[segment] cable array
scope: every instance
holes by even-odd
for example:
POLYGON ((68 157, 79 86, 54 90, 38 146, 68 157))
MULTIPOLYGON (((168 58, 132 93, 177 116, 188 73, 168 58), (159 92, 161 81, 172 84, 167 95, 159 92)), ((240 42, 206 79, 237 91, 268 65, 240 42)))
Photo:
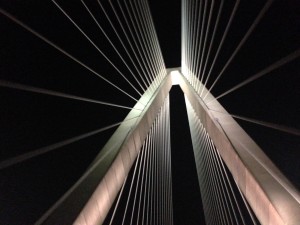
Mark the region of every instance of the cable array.
MULTIPOLYGON (((220 57, 220 53, 224 47, 224 43, 231 29, 232 24, 240 6, 240 0, 236 0, 234 4, 231 8, 231 12, 228 18, 224 17, 224 0, 217 3, 214 1, 196 1, 182 0, 182 40, 181 44, 182 60, 181 65, 183 74, 194 88, 201 98, 205 101, 207 96, 211 91, 240 51, 272 5, 273 0, 266 1, 237 45, 225 63, 221 62, 222 67, 218 73, 211 82, 212 84, 207 88, 208 81, 212 79, 211 74, 216 72, 216 63, 220 57), (224 29, 219 26, 221 18, 227 21, 224 29), (222 35, 218 38, 215 37, 217 32, 222 32, 222 35), (203 87, 207 87, 205 94, 203 87)), ((264 69, 251 76, 237 85, 221 94, 213 100, 218 99, 259 78, 272 72, 282 66, 294 60, 300 56, 300 50, 298 49, 276 61, 264 69)), ((205 102, 209 104, 210 100, 205 102)))
MULTIPOLYGON (((244 5, 240 0, 236 0, 231 5, 224 1, 211 1, 205 0, 201 1, 189 0, 182 0, 181 41, 181 51, 182 55, 181 64, 181 71, 200 97, 208 107, 215 101, 230 94, 235 91, 265 76, 269 76, 273 75, 274 71, 298 59, 300 55, 299 45, 296 45, 296 49, 283 56, 267 66, 251 75, 215 97, 211 99, 207 99, 208 95, 213 89, 222 77, 229 76, 227 72, 229 68, 261 22, 272 6, 274 1, 270 0, 265 1, 262 6, 258 11, 243 35, 240 40, 229 40, 228 36, 235 32, 234 27, 234 23, 238 13, 244 5), (231 52, 227 49, 224 43, 235 46, 231 52), (230 55, 226 58, 222 55, 230 55), (227 11, 222 10, 226 8, 227 11)), ((299 130, 291 127, 286 129, 281 129, 281 131, 299 135, 299 130), (296 130, 293 133, 288 130, 296 130)), ((256 123, 251 120, 246 120, 249 122, 271 128, 275 126, 264 126, 273 122, 256 123)), ((276 123, 275 127, 286 127, 276 123)), ((244 68, 243 74, 246 72, 248 68, 244 68)), ((238 119, 244 117, 239 115, 238 119)))
MULTIPOLYGON (((77 32, 91 45, 91 49, 95 49, 101 58, 100 61, 111 68, 105 71, 99 71, 93 68, 85 62, 86 59, 80 59, 69 51, 60 46, 32 27, 19 19, 4 9, 0 9, 0 15, 9 19, 9 23, 17 29, 23 29, 37 38, 37 42, 42 41, 80 66, 87 70, 86 73, 98 76, 100 89, 108 86, 112 87, 113 91, 100 93, 100 97, 108 99, 104 101, 75 94, 65 93, 65 91, 60 91, 29 84, 25 84, 5 79, 0 79, 0 87, 24 92, 24 94, 31 93, 42 95, 48 95, 56 98, 60 98, 98 104, 104 107, 112 107, 132 110, 132 106, 127 106, 128 101, 124 102, 124 105, 115 103, 116 99, 109 96, 120 95, 124 95, 137 102, 141 95, 148 89, 154 92, 166 75, 166 70, 159 45, 149 6, 147 1, 118 1, 114 3, 110 1, 94 1, 97 8, 92 10, 93 5, 82 0, 78 6, 82 14, 87 13, 84 18, 85 20, 92 19, 88 26, 93 26, 98 33, 89 33, 86 24, 80 24, 80 17, 71 13, 70 6, 58 1, 52 1, 52 7, 62 15, 62 20, 66 20, 70 27, 74 26, 77 32), (93 40, 95 36, 100 34, 101 39, 93 40), (108 42, 108 47, 101 42, 108 42), (117 76, 110 76, 109 71, 117 76), (124 84, 120 82, 124 79, 124 84)), ((16 162, 22 162, 30 158, 21 156, 31 153, 25 153, 14 157, 17 158, 23 157, 23 160, 16 160, 16 162)), ((102 125, 104 130, 108 127, 114 127, 115 122, 111 125, 107 124, 102 125)), ((33 154, 36 156, 49 152, 36 150, 41 154, 33 154)), ((14 161, 14 158, 5 160, 0 165, 5 165, 7 160, 14 161)), ((47 149, 56 144, 41 147, 47 149)), ((62 143, 69 143, 69 137, 66 141, 62 143)))

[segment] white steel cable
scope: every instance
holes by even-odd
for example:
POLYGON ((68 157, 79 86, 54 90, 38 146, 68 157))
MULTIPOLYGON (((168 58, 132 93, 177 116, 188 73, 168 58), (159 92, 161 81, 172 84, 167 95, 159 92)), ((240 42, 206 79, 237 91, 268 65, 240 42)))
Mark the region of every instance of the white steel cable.
MULTIPOLYGON (((102 33, 106 38, 113 48, 128 70, 129 70, 131 75, 133 76, 135 80, 139 85, 144 92, 146 91, 140 82, 136 77, 134 73, 127 63, 124 58, 116 47, 115 45, 102 27, 97 20, 86 4, 83 0, 81 0, 81 1, 85 8, 96 24, 102 33)), ((140 72, 135 63, 132 59, 130 55, 128 54, 128 55, 130 59, 133 64, 139 75, 140 76, 141 76, 140 72)), ((126 50, 127 54, 128 52, 126 48, 126 50)))
MULTIPOLYGON (((267 0, 267 1, 264 6, 259 13, 246 33, 230 57, 213 83, 209 89, 208 93, 209 92, 210 92, 222 75, 234 58, 239 51, 252 33, 260 21, 268 10, 272 4, 274 0, 267 0)), ((205 99, 206 95, 205 97, 202 99, 205 99)))
POLYGON ((17 19, 13 16, 5 11, 1 9, 0 8, 0 13, 2 14, 11 20, 15 23, 23 28, 46 43, 54 48, 63 54, 77 63, 83 67, 88 70, 92 73, 106 82, 129 97, 137 102, 138 100, 126 92, 121 88, 101 75, 99 73, 92 69, 82 62, 55 44, 40 34, 25 24, 17 19))
POLYGON ((123 78, 141 97, 142 95, 137 89, 126 77, 117 67, 108 57, 91 39, 79 26, 69 15, 55 0, 51 0, 55 5, 69 20, 80 32, 95 48, 109 63, 123 78))
MULTIPOLYGON (((116 28, 114 24, 108 15, 100 0, 97 0, 99 6, 101 10, 104 14, 114 32, 121 44, 123 48, 132 62, 134 62, 134 61, 125 44, 116 28)), ((119 17, 117 17, 117 19, 125 36, 127 41, 129 44, 130 48, 132 51, 138 63, 139 69, 138 68, 136 64, 134 63, 136 70, 140 71, 141 69, 144 74, 146 74, 146 73, 144 69, 144 66, 142 66, 139 58, 133 47, 131 42, 124 28, 122 23, 119 21, 119 17)), ((147 88, 149 84, 147 84, 143 77, 143 75, 139 73, 140 77, 142 81, 146 88, 147 88)))

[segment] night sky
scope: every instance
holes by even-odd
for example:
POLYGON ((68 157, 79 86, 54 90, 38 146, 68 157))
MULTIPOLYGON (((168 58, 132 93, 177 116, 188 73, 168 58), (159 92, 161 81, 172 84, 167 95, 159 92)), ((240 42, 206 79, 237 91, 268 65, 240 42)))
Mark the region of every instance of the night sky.
MULTIPOLYGON (((129 110, 112 108, 104 106, 31 93, 0 87, 0 156, 2 160, 87 132, 121 121, 129 110)), ((32 224, 77 180, 113 132, 113 129, 11 167, 0 171, 0 224, 32 224)), ((105 84, 98 78, 54 49, 1 15, 0 20, 0 79, 49 89, 94 99, 130 106, 134 105, 134 101, 105 84)), ((215 97, 269 65, 299 48, 300 32, 300 5, 298 0, 276 0, 253 34, 243 47, 212 91, 215 97)), ((300 95, 299 58, 254 82, 220 99, 221 103, 230 113, 300 129, 300 95)), ((94 69, 126 89, 129 93, 138 98, 137 94, 120 77, 95 49, 71 24, 54 5, 51 1, 40 1, 0 0, 1 7, 48 38, 94 69)), ((246 122, 238 121, 241 125, 298 189, 300 189, 299 137, 246 122)), ((180 0, 149 0, 166 67, 180 67, 180 0)), ((264 1, 242 1, 233 24, 220 55, 208 85, 209 87, 265 2, 264 1)), ((181 122, 178 129, 173 122, 171 134, 178 143, 172 143, 174 162, 178 163, 176 168, 178 172, 174 183, 182 184, 180 171, 191 170, 185 173, 196 173, 193 163, 193 158, 187 123, 181 122), (186 161, 178 162, 184 150, 187 154, 186 161)), ((129 78, 129 73, 112 51, 108 43, 88 15, 79 1, 58 1, 113 60, 129 78)), ((196 190, 190 191, 191 196, 182 197, 176 188, 178 202, 174 203, 178 224, 183 224, 188 215, 188 210, 179 217, 180 207, 188 208, 189 198, 200 199, 195 181, 189 186, 196 190)), ((182 119, 185 113, 183 103, 180 99, 180 90, 171 90, 171 121, 182 119)), ((235 1, 226 1, 221 24, 225 25, 235 1)), ((96 1, 85 1, 99 19, 104 17, 96 1)), ((204 218, 199 212, 188 225, 197 224, 204 218)), ((110 34, 113 32, 104 19, 101 23, 110 34)), ((221 40, 222 28, 217 35, 217 40, 221 40)), ((107 1, 103 1, 104 7, 108 7, 107 1)), ((117 37, 111 35, 112 40, 117 41, 117 37)))

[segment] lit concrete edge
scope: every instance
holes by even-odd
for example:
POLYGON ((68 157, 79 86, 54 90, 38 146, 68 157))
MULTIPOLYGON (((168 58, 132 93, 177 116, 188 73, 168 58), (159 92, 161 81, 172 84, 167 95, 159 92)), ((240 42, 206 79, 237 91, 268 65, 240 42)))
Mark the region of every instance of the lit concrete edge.
POLYGON ((59 203, 50 208, 35 224, 64 224, 97 225, 102 224, 122 185, 145 139, 148 132, 167 96, 172 85, 171 77, 167 75, 156 90, 154 92, 153 84, 147 90, 129 113, 122 124, 120 125, 92 163, 87 171, 91 171, 86 177, 82 176, 82 182, 78 182, 58 201, 59 203))
MULTIPOLYGON (((217 101, 212 102, 209 106, 220 113, 209 110, 186 79, 181 74, 180 86, 209 134, 220 153, 222 157, 252 208, 261 223, 270 225, 281 224, 295 225, 300 223, 300 207, 299 202, 300 196, 297 190, 286 178, 263 152, 258 146, 246 133, 217 101)), ((209 93, 206 99, 209 101, 215 98, 209 93)), ((204 89, 205 94, 208 89, 204 89)))

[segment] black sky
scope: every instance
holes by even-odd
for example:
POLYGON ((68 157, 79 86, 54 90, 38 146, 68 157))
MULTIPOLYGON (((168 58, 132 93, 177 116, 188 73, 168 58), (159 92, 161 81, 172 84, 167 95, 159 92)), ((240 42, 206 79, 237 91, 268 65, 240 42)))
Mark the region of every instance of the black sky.
POLYGON ((185 103, 184 96, 179 86, 173 86, 170 93, 170 109, 171 129, 172 151, 172 169, 173 187, 174 223, 175 225, 184 224, 205 224, 203 210, 201 202, 200 190, 198 182, 196 167, 192 147, 191 136, 189 128, 187 113, 185 103))
MULTIPOLYGON (((23 92, 0 87, 0 132, 1 136, 0 147, 0 158, 5 159, 83 133, 121 121, 129 111, 23 92)), ((0 171, 0 224, 31 224, 69 188, 83 172, 113 131, 108 131, 4 170, 0 171)), ((1 51, 0 56, 0 78, 2 79, 55 90, 86 97, 132 106, 135 101, 117 92, 81 67, 1 15, 0 20, 1 51)), ((242 49, 212 92, 216 96, 282 57, 299 48, 300 32, 300 3, 296 0, 276 0, 271 8, 242 49)), ((300 113, 299 63, 298 59, 220 100, 221 104, 231 113, 300 129, 299 113, 300 113)), ((40 1, 0 0, 1 7, 74 55, 90 66, 124 87, 128 86, 97 52, 56 8, 51 1, 40 1)), ((299 137, 244 122, 238 121, 241 125, 292 182, 300 189, 299 137)), ((149 2, 165 62, 167 67, 180 67, 180 1, 164 1, 150 0, 149 2)), ((263 5, 265 1, 243 1, 241 5, 212 76, 212 80, 216 76, 263 5)), ((80 1, 58 1, 107 53, 111 52, 109 45, 82 7, 80 1)), ((95 1, 87 1, 93 12, 97 13, 97 19, 104 18, 95 1)), ((227 1, 224 9, 231 9, 235 1, 227 1)), ((229 14, 226 10, 221 22, 226 24, 229 14)), ((112 58, 118 65, 122 65, 117 56, 112 54, 112 58)), ((131 88, 126 88, 130 94, 138 97, 131 88)), ((178 103, 178 111, 182 110, 182 105, 178 103)), ((222 28, 216 39, 221 38, 222 28)), ((111 29, 106 25, 107 30, 112 33, 111 29)), ((189 130, 181 132, 187 135, 189 130)), ((108 22, 102 20, 104 26, 108 22)), ((118 39, 112 35, 113 41, 118 39)), ((108 1, 103 1, 106 7, 108 1)))

